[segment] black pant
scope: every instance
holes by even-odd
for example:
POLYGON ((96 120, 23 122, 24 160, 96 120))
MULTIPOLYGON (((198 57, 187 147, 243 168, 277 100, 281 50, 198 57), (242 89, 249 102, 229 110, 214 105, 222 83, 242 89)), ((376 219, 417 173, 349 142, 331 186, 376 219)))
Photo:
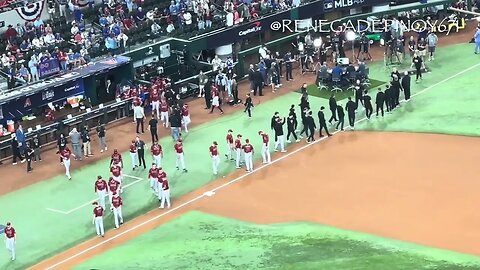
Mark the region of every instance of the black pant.
POLYGON ((152 129, 150 130, 151 134, 152 142, 157 141, 158 141, 158 133, 156 128, 154 129, 152 129))
POLYGON ((356 95, 355 100, 355 102, 358 108, 359 100, 361 105, 362 104, 363 107, 364 105, 363 101, 362 96, 360 96, 356 95))
POLYGON ((409 100, 410 98, 410 89, 408 88, 404 88, 404 92, 405 100, 409 100))
POLYGON ((248 114, 248 117, 251 117, 251 106, 247 106, 244 111, 245 112, 249 113, 248 114))
POLYGON ((381 110, 381 115, 383 118, 384 114, 384 107, 382 102, 381 104, 377 104, 376 107, 376 116, 380 115, 379 114, 379 110, 381 110))
POLYGON ((286 78, 287 82, 289 80, 293 80, 292 71, 292 66, 288 66, 287 64, 286 69, 286 78))
POLYGON ((390 103, 390 99, 387 97, 385 100, 385 105, 387 113, 388 112, 391 110, 390 103))
POLYGON ((258 83, 255 83, 254 86, 254 96, 258 95, 257 94, 257 91, 260 96, 264 95, 263 94, 263 86, 262 82, 258 83))
POLYGON ((31 158, 27 158, 27 172, 33 171, 32 170, 31 164, 32 160, 31 158))
POLYGON ((365 110, 366 116, 369 120, 373 112, 373 107, 371 105, 367 105, 366 107, 365 105, 365 110))
POLYGON ((332 109, 330 109, 331 113, 332 113, 331 117, 328 121, 330 124, 332 121, 333 120, 337 121, 336 112, 336 108, 332 109))
POLYGON ((287 142, 289 139, 291 134, 295 139, 296 140, 298 140, 298 138, 295 132, 295 129, 288 129, 287 135, 286 139, 287 137, 287 142))
POLYGON ((36 148, 35 150, 34 148, 34 161, 40 161, 42 160, 41 156, 41 152, 40 148, 36 148))
POLYGON ((142 164, 142 160, 143 162, 144 169, 146 169, 146 165, 144 155, 144 150, 142 149, 137 151, 139 152, 138 153, 139 165, 140 167, 142 164))
POLYGON ((141 133, 144 133, 144 119, 142 118, 137 118, 136 121, 136 133, 140 133, 139 130, 140 125, 141 127, 141 133))
POLYGON ((322 129, 324 129, 327 135, 329 136, 331 135, 328 130, 326 123, 320 123, 319 131, 320 137, 323 137, 322 133, 322 129))
POLYGON ((211 113, 213 112, 215 108, 218 108, 219 111, 223 113, 223 111, 220 105, 218 106, 211 106, 210 114, 211 113))
POLYGON ((355 113, 353 112, 354 113, 350 112, 352 113, 348 113, 349 124, 353 129, 355 122, 355 113))
POLYGON ((314 136, 314 129, 313 127, 309 127, 308 129, 310 134, 309 135, 307 138, 307 141, 315 141, 314 136))
POLYGON ((22 160, 24 159, 20 153, 20 151, 17 147, 17 149, 13 149, 13 163, 16 163, 17 162, 17 158, 20 158, 18 159, 22 160))
POLYGON ((205 103, 206 107, 204 108, 209 109, 211 108, 211 97, 210 92, 206 92, 204 97, 205 99, 205 103))
POLYGON ((338 121, 336 128, 338 131, 338 129, 341 124, 341 130, 343 130, 344 126, 344 117, 340 117, 340 115, 338 121))
POLYGON ((234 104, 237 104, 238 102, 238 90, 234 90, 232 91, 234 102, 234 104))
POLYGON ((304 132, 307 137, 309 136, 308 133, 308 126, 304 123, 306 122, 302 122, 303 126, 303 128, 301 132, 300 131, 300 136, 304 134, 304 132))
POLYGON ((422 78, 422 74, 421 67, 416 67, 416 80, 419 80, 417 79, 422 78))

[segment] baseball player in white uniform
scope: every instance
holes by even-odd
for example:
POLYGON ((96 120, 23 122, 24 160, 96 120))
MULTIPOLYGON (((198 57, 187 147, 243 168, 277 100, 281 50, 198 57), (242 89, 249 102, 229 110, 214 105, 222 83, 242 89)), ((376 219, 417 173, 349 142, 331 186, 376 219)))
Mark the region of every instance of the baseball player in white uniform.
POLYGON ((122 208, 123 204, 122 198, 120 197, 118 193, 114 193, 111 202, 112 209, 114 216, 115 228, 117 228, 118 229, 123 222, 122 208))
POLYGON ((161 204, 159 208, 164 208, 165 203, 166 201, 167 207, 168 208, 170 208, 170 192, 169 183, 166 177, 163 177, 162 180, 162 186, 160 187, 162 190, 162 195, 161 204))
POLYGON ((105 210, 106 206, 106 201, 105 199, 107 195, 107 182, 104 180, 103 180, 101 176, 97 176, 97 179, 95 183, 95 191, 98 196, 98 201, 101 207, 102 206, 105 210))
POLYGON ((138 158, 137 148, 135 140, 132 140, 131 144, 129 148, 130 148, 130 153, 132 164, 132 169, 135 170, 138 166, 139 165, 138 158))
POLYGON ((96 202, 94 202, 93 205, 93 215, 92 224, 94 224, 96 229, 96 232, 98 236, 104 237, 104 227, 103 222, 104 208, 101 206, 96 202))
POLYGON ((215 140, 209 148, 209 151, 212 161, 213 174, 216 175, 218 174, 218 169, 220 162, 220 160, 218 150, 218 145, 216 141, 215 140))
POLYGON ((265 132, 261 131, 260 130, 258 134, 262 137, 262 154, 263 164, 271 163, 271 156, 269 146, 269 136, 265 132))
POLYGON ((5 240, 5 244, 8 251, 9 251, 11 255, 11 259, 13 262, 16 258, 15 248, 16 244, 16 232, 14 228, 12 227, 10 222, 7 222, 5 229, 4 227, 5 240))

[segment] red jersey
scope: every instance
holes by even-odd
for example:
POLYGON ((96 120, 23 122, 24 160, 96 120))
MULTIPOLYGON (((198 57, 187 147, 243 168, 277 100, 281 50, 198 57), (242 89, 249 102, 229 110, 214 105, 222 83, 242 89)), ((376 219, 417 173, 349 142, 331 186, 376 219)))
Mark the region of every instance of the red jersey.
POLYGON ((165 178, 163 178, 162 185, 162 189, 165 190, 169 190, 169 183, 167 179, 165 178))
POLYGON ((241 149, 242 147, 241 140, 240 139, 236 139, 235 142, 235 148, 237 149, 241 149))
POLYGON ((65 149, 61 151, 61 155, 64 160, 69 160, 71 155, 71 151, 67 148, 65 148, 65 149))
POLYGON ((159 169, 157 168, 151 168, 149 171, 149 178, 158 178, 159 173, 159 169))
POLYGON ((244 144, 246 145, 242 145, 244 146, 242 147, 245 153, 249 153, 253 152, 253 146, 250 144, 244 144))
POLYGON ((218 156, 218 147, 214 145, 213 145, 209 147, 210 154, 213 156, 218 156))
POLYGON ((176 153, 180 154, 183 153, 183 144, 181 143, 176 143, 174 146, 176 153))
POLYGON ((159 93, 156 89, 152 89, 151 93, 150 94, 150 100, 153 102, 159 101, 160 97, 159 93))
POLYGON ((100 191, 102 191, 106 189, 107 185, 106 181, 102 179, 98 179, 95 183, 95 192, 100 191))
POLYGON ((159 144, 155 145, 155 144, 151 146, 151 151, 152 155, 157 156, 161 154, 162 152, 162 148, 159 144))
POLYGON ((123 205, 123 202, 121 197, 119 196, 113 196, 112 198, 112 202, 111 202, 113 207, 117 208, 123 205))
POLYGON ((110 170, 113 176, 118 177, 120 176, 121 172, 121 167, 116 165, 115 165, 113 166, 112 166, 110 170))
POLYGON ((109 179, 108 185, 109 191, 112 192, 112 193, 117 191, 119 187, 120 183, 117 181, 113 179, 111 179, 110 181, 109 179))
POLYGON ((263 144, 267 145, 269 142, 269 138, 268 134, 261 134, 262 138, 263 144))
POLYGON ((162 183, 161 182, 164 180, 162 179, 166 179, 167 176, 165 172, 166 171, 161 170, 163 171, 159 172, 158 177, 158 182, 162 183))
POLYGON ((231 134, 227 134, 226 137, 227 144, 233 144, 234 142, 233 135, 231 134))
POLYGON ((94 216, 97 217, 102 217, 103 215, 104 210, 102 206, 99 205, 97 206, 93 209, 94 216))
POLYGON ((4 230, 4 232, 7 238, 11 238, 15 237, 16 232, 14 228, 12 227, 6 227, 4 230))
POLYGON ((189 116, 189 110, 188 106, 183 106, 181 110, 181 115, 185 117, 188 116, 189 116))
POLYGON ((112 154, 111 158, 113 162, 120 162, 122 161, 122 157, 121 154, 117 153, 113 153, 115 154, 112 154))
POLYGON ((137 152, 137 148, 135 143, 132 143, 130 146, 130 153, 136 153, 137 152))
POLYGON ((160 104, 160 111, 163 112, 168 112, 168 107, 169 109, 168 103, 164 101, 163 100, 160 104))

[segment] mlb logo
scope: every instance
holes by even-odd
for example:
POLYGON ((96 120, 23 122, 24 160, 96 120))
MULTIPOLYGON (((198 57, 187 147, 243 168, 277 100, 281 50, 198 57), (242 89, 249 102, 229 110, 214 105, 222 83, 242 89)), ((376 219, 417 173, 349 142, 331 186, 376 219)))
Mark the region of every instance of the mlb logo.
POLYGON ((326 10, 333 9, 334 7, 334 5, 333 0, 328 0, 324 1, 324 10, 326 10))

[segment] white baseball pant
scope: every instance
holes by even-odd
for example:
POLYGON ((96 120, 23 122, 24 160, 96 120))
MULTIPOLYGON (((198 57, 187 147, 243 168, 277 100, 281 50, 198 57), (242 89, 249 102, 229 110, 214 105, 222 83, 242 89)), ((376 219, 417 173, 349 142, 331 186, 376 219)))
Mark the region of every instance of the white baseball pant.
POLYGON ((266 163, 271 163, 271 156, 268 144, 265 144, 265 142, 262 146, 262 157, 264 165, 266 163))
POLYGON ((156 165, 157 168, 161 167, 161 161, 162 159, 161 154, 159 155, 153 155, 153 160, 156 165))
POLYGON ((191 122, 190 116, 183 116, 183 124, 185 132, 188 133, 188 126, 191 122))
POLYGON ((165 127, 168 127, 169 125, 169 115, 168 111, 166 112, 160 112, 160 119, 163 123, 165 127))
POLYGON ((66 170, 65 175, 69 178, 71 178, 70 171, 70 166, 71 160, 69 159, 64 159, 63 162, 65 169, 66 170))
POLYGON ((212 156, 212 166, 214 175, 217 175, 218 173, 218 168, 220 163, 220 159, 218 155, 214 155, 216 156, 212 156))
POLYGON ((179 168, 181 164, 182 169, 183 169, 187 168, 185 167, 184 154, 184 153, 176 153, 176 167, 179 168))
POLYGON ((160 101, 152 101, 151 104, 152 108, 152 112, 155 112, 157 116, 158 119, 159 115, 159 111, 160 105, 160 101))
POLYGON ((106 194, 106 190, 97 190, 98 200, 98 201, 101 207, 102 206, 105 210, 106 208, 106 199, 105 201, 106 194))
POLYGON ((250 153, 245 153, 245 158, 246 170, 250 172, 253 171, 253 161, 252 152, 248 152, 250 153))
POLYGON ((139 165, 138 162, 138 155, 135 151, 135 153, 131 153, 130 151, 130 154, 132 162, 132 168, 134 168, 138 166, 139 165))
POLYGON ((283 153, 285 150, 285 140, 284 135, 280 135, 278 136, 277 137, 277 142, 275 144, 275 150, 277 150, 280 145, 280 149, 283 153))
POLYGON ((94 221, 97 235, 102 236, 104 235, 104 228, 103 221, 103 217, 95 217, 95 219, 94 221))
POLYGON ((167 207, 168 208, 170 208, 171 204, 170 203, 170 191, 169 189, 167 190, 163 190, 162 193, 161 203, 160 208, 164 208, 165 203, 166 201, 167 207))
POLYGON ((15 244, 15 240, 12 236, 12 238, 6 238, 5 242, 7 250, 11 253, 11 259, 14 260, 15 260, 16 253, 15 252, 15 248, 16 242, 15 244))
POLYGON ((158 193, 158 179, 156 178, 150 178, 150 187, 153 191, 155 195, 156 194, 158 193))
POLYGON ((115 227, 118 228, 119 228, 119 223, 123 223, 122 207, 120 206, 118 207, 113 207, 113 211, 114 217, 115 227))
POLYGON ((237 148, 236 151, 236 167, 239 168, 240 168, 241 159, 241 155, 242 151, 240 148, 237 148))

